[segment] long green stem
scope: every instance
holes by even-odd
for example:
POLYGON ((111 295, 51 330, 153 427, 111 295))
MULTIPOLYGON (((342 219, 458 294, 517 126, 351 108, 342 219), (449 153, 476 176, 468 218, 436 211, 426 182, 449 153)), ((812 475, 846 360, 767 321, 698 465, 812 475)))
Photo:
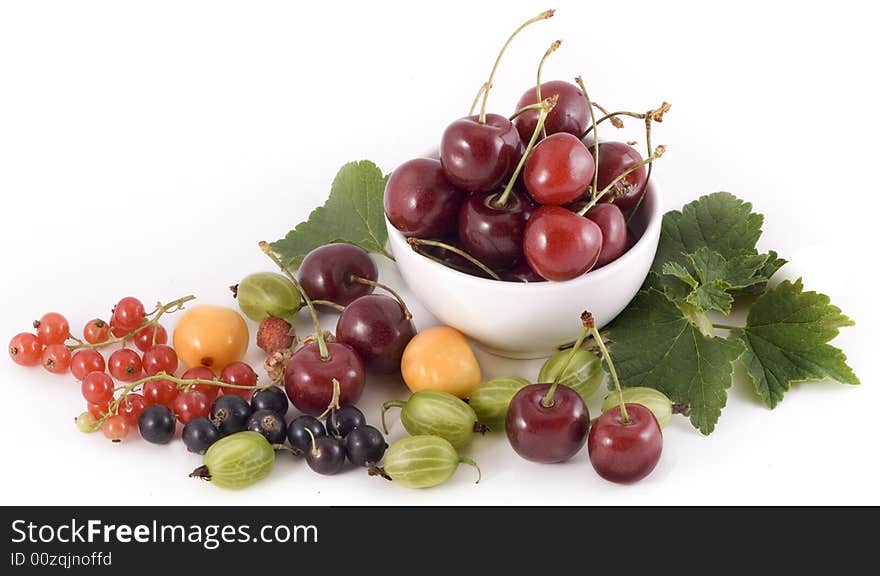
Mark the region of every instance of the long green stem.
POLYGON ((316 337, 319 348, 320 357, 322 361, 328 361, 330 356, 317 313, 314 305, 309 296, 296 278, 287 267, 274 253, 267 242, 261 241, 259 245, 261 249, 281 270, 284 275, 291 281, 302 297, 306 304, 310 313, 316 333, 316 337))
POLYGON ((581 347, 589 332, 588 328, 584 325, 579 336, 566 359, 565 363, 557 373, 556 377, 544 397, 542 398, 541 403, 545 408, 549 408, 553 406, 553 401, 559 380, 566 370, 578 351, 581 347))
POLYGON ((544 105, 543 101, 539 101, 538 103, 528 105, 523 107, 519 109, 513 114, 508 119, 512 121, 524 113, 533 110, 538 110, 542 109, 544 105))
POLYGON ((390 287, 382 283, 365 278, 353 275, 350 275, 348 279, 352 282, 358 283, 376 288, 379 288, 388 292, 398 301, 407 319, 411 319, 412 315, 400 294, 390 287))
POLYGON ((590 202, 585 205, 577 214, 583 216, 601 200, 607 193, 613 189, 615 185, 634 172, 646 165, 650 164, 662 156, 665 151, 665 147, 659 145, 656 151, 646 159, 638 163, 621 173, 613 180, 599 193, 592 198, 590 202))
POLYGON ((398 408, 402 409, 406 406, 407 402, 398 400, 391 400, 386 402, 382 405, 381 412, 381 421, 384 433, 387 435, 389 433, 385 417, 387 410, 394 408, 398 408))
POLYGON ((475 97, 469 110, 468 116, 472 116, 479 102, 481 97, 486 89, 486 83, 481 85, 481 86, 475 97))
POLYGON ((555 11, 553 10, 548 10, 530 19, 522 24, 512 33, 504 44, 495 61, 488 80, 484 85, 482 97, 483 98, 479 117, 479 123, 484 124, 486 120, 486 110, 489 91, 492 88, 494 77, 496 73, 501 59, 508 46, 517 35, 526 27, 536 22, 547 19, 552 17, 555 11))
POLYGON ((406 240, 414 250, 423 254, 419 249, 421 245, 430 246, 441 248, 458 255, 465 259, 495 280, 501 281, 501 277, 490 268, 465 251, 446 243, 433 240, 411 237, 406 240))
POLYGON ((472 459, 464 456, 459 456, 459 463, 469 465, 475 468, 478 473, 478 477, 475 483, 478 484, 481 479, 481 471, 479 467, 476 462, 472 459))
POLYGON ((595 166, 592 189, 592 195, 596 194, 598 187, 599 163, 599 156, 600 152, 599 145, 599 138, 596 119, 593 113, 593 106, 582 78, 579 75, 575 80, 579 86, 586 101, 587 107, 591 115, 594 138, 593 154, 595 166))
POLYGON ((630 420, 627 412, 622 390, 616 370, 612 359, 598 330, 595 325, 592 315, 586 311, 582 317, 585 326, 589 328, 592 335, 599 347, 603 357, 609 369, 617 393, 622 423, 627 424, 630 420))
MULTIPOLYGON (((550 46, 540 60, 536 76, 536 102, 542 102, 541 85, 542 70, 545 62, 550 55, 551 54, 560 47, 562 40, 555 40, 550 46)), ((546 126, 545 125, 542 129, 542 137, 547 138, 546 126)))
POLYGON ((544 127, 545 122, 548 115, 558 100, 558 95, 554 96, 543 101, 539 114, 536 126, 531 138, 519 162, 504 191, 495 204, 496 206, 501 207, 505 206, 508 199, 530 153, 534 147, 544 127))
POLYGON ((111 338, 105 341, 93 344, 85 343, 78 339, 73 339, 78 343, 75 345, 69 345, 68 348, 71 352, 84 349, 101 349, 118 343, 122 343, 131 338, 137 333, 151 325, 157 325, 163 314, 176 312, 182 310, 185 304, 195 299, 195 295, 189 295, 165 304, 158 303, 156 308, 146 316, 140 325, 133 330, 122 336, 111 338))

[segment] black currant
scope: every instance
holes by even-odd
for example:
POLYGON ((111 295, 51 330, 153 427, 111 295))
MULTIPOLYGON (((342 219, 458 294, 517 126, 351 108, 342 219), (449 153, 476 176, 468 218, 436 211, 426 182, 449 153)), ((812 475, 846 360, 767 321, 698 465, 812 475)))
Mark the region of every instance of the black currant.
POLYGON ((328 434, 337 438, 344 438, 353 430, 360 426, 366 425, 366 419, 363 413, 355 406, 347 405, 336 410, 332 410, 326 421, 326 429, 328 434))
POLYGON ((287 431, 287 436, 290 447, 301 454, 303 454, 310 450, 312 446, 312 440, 306 429, 316 438, 327 436, 324 426, 321 421, 311 416, 303 415, 296 418, 289 423, 287 431))
POLYGON ((151 443, 158 444, 167 444, 173 438, 176 426, 176 419, 171 409, 163 405, 155 404, 146 408, 141 414, 138 421, 138 429, 143 439, 151 443))
POLYGON ((269 410, 277 414, 283 418, 287 413, 289 405, 289 401, 285 392, 281 387, 275 386, 259 390, 255 392, 251 400, 251 407, 254 412, 262 410, 269 410))
POLYGON ((316 438, 306 452, 306 459, 309 466, 312 470, 320 474, 327 475, 332 475, 338 473, 343 467, 345 460, 345 450, 341 441, 333 437, 327 436, 316 438))
POLYGON ((261 410, 253 413, 249 418, 246 425, 248 430, 254 431, 260 433, 268 440, 270 444, 280 444, 284 442, 287 431, 287 426, 283 418, 276 413, 270 410, 261 410))
POLYGON ((223 437, 246 429, 247 421, 252 412, 250 405, 244 399, 236 395, 230 394, 219 397, 211 407, 210 418, 223 437))
POLYGON ((198 454, 204 454, 211 445, 221 438, 220 432, 208 418, 203 417, 194 419, 185 425, 182 432, 182 438, 184 443, 189 451, 198 454))
POLYGON ((370 464, 375 464, 381 461, 388 446, 382 433, 375 427, 365 425, 359 427, 352 431, 345 437, 344 446, 348 459, 354 464, 358 466, 366 466, 370 464))

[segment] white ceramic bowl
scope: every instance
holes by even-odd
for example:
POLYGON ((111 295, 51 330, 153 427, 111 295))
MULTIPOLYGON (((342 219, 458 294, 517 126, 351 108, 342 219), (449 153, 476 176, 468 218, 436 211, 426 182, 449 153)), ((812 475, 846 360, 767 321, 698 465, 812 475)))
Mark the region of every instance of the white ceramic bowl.
POLYGON ((468 275, 444 266, 416 253, 407 243, 404 236, 386 220, 390 245, 403 278, 425 307, 442 322, 461 331, 488 352, 511 358, 542 358, 553 354, 559 346, 574 341, 581 330, 580 314, 589 309, 600 327, 614 319, 634 297, 647 276, 658 246, 663 211, 660 190, 652 178, 642 203, 631 223, 632 230, 642 235, 634 246, 614 262, 570 281, 532 283, 504 282, 468 275))

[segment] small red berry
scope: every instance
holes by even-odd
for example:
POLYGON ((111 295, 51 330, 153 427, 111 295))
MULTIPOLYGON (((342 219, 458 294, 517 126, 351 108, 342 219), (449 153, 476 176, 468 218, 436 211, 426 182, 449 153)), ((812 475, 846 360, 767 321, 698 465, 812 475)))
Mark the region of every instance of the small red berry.
POLYGON ((291 324, 285 320, 280 318, 270 316, 261 321, 259 326, 256 339, 257 345, 268 354, 271 355, 279 351, 290 349, 294 344, 296 340, 295 330, 291 324))

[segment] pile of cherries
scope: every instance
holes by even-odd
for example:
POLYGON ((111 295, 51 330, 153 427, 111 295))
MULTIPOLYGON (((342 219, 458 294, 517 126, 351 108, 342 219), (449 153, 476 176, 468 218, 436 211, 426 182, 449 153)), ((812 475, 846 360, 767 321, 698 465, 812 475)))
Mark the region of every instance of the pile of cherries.
MULTIPOLYGON (((622 127, 618 115, 628 115, 662 122, 662 114, 610 113, 600 120, 593 119, 592 104, 580 79, 577 85, 562 81, 540 82, 540 65, 537 85, 524 91, 511 118, 486 112, 486 101, 495 71, 481 89, 482 105, 480 112, 454 121, 447 127, 440 140, 439 159, 419 158, 406 162, 394 171, 385 188, 384 208, 389 221, 423 254, 459 270, 511 281, 566 281, 618 259, 632 244, 627 224, 646 191, 650 164, 662 154, 662 146, 646 160, 631 145, 620 142, 597 142, 596 127, 604 119, 622 127), (588 145, 583 141, 591 132, 594 142, 588 145)), ((525 23, 508 39, 508 43, 527 24, 553 16, 550 10, 525 23)), ((544 58, 560 45, 555 42, 544 58)))

